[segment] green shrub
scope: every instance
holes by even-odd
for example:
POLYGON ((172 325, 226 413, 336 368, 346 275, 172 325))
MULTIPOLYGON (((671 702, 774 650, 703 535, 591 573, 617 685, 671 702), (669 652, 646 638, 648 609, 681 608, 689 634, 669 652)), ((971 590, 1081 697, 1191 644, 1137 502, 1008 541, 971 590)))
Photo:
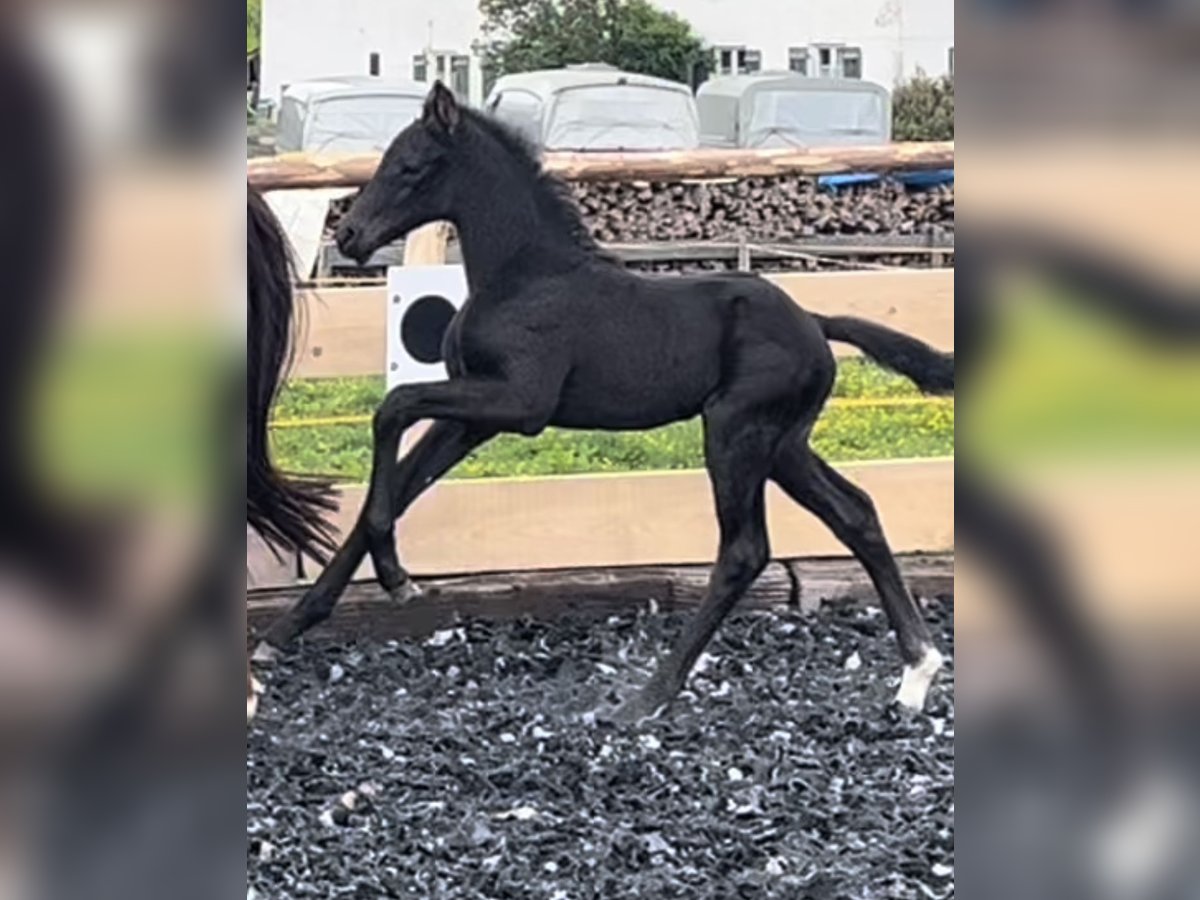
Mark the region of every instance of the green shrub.
POLYGON ((483 20, 485 68, 496 75, 582 63, 606 63, 627 71, 686 81, 706 56, 704 43, 685 19, 646 0, 479 0, 483 20))
POLYGON ((930 78, 920 71, 913 78, 897 87, 892 94, 893 122, 893 139, 899 141, 929 141, 954 140, 954 83, 951 77, 930 78))

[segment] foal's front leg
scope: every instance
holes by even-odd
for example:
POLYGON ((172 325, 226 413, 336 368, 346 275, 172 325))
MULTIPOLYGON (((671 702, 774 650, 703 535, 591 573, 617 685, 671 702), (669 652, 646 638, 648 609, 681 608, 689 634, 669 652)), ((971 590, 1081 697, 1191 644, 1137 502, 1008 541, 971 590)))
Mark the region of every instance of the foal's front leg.
POLYGON ((389 393, 373 418, 374 448, 372 473, 364 513, 369 550, 379 583, 395 600, 403 602, 412 596, 413 590, 408 574, 400 564, 395 546, 391 478, 403 432, 421 419, 456 420, 481 431, 538 434, 547 424, 557 402, 557 385, 548 380, 531 386, 519 385, 508 381, 462 378, 439 382, 400 385, 389 393))
MULTIPOLYGON (((266 646, 255 652, 272 657, 276 651, 289 647, 296 637, 328 618, 358 565, 368 552, 365 524, 361 513, 352 530, 316 581, 294 605, 274 622, 265 636, 266 646)), ((442 421, 433 424, 394 468, 392 474, 392 514, 398 519, 430 483, 440 477, 476 447, 490 439, 492 433, 475 431, 459 423, 442 421)))

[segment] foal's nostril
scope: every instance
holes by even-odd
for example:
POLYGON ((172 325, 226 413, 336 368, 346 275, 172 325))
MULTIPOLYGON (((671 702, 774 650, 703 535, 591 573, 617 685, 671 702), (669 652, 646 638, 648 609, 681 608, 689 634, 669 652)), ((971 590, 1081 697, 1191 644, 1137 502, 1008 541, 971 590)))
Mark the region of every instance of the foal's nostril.
POLYGON ((353 243, 358 234, 357 228, 348 222, 343 222, 338 228, 335 235, 336 241, 340 249, 344 250, 353 243))

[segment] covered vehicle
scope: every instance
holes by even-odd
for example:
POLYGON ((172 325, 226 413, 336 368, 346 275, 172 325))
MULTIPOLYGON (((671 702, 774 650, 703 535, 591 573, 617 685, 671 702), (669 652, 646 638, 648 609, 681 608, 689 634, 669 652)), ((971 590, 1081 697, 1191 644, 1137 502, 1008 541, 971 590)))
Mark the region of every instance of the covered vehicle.
POLYGON ((354 153, 384 150, 399 131, 420 116, 428 86, 424 84, 369 76, 344 76, 300 81, 284 87, 276 126, 275 145, 277 152, 354 153))
POLYGON ((503 76, 497 80, 485 101, 486 110, 544 150, 569 151, 667 150, 691 150, 699 146, 699 125, 694 96, 686 85, 665 79, 625 72, 607 65, 589 64, 550 70, 541 70, 503 76))
POLYGON ((696 96, 702 139, 704 146, 754 148, 801 146, 880 145, 891 141, 891 107, 889 91, 876 84, 856 79, 811 78, 790 72, 766 72, 752 74, 715 77, 701 84, 696 96))

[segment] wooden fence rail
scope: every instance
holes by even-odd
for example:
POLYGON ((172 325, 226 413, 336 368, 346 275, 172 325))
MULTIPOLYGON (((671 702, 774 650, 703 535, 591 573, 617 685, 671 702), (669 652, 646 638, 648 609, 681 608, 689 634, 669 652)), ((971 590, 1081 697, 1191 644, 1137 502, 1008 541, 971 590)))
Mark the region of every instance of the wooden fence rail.
MULTIPOLYGON (((945 351, 954 349, 953 270, 905 269, 880 272, 782 274, 767 276, 807 310, 830 315, 853 315, 868 318, 922 339, 945 351)), ((386 287, 379 286, 355 288, 320 288, 304 290, 305 327, 297 351, 294 377, 306 378, 372 375, 384 372, 386 352, 386 287)), ((846 345, 834 344, 838 355, 857 352, 846 345)))
MULTIPOLYGON (((545 169, 569 181, 651 181, 735 178, 789 174, 812 176, 864 171, 873 172, 906 171, 952 168, 954 164, 954 142, 899 142, 881 146, 861 147, 747 149, 730 150, 708 149, 666 152, 547 153, 543 160, 545 169)), ((251 159, 248 163, 248 182, 262 191, 307 188, 360 187, 370 179, 379 163, 380 154, 325 156, 298 153, 251 159)))
MULTIPOLYGON (((418 499, 398 525, 397 535, 404 562, 416 576, 640 565, 711 564, 717 545, 717 523, 713 513, 711 485, 703 470, 442 481, 418 499)), ((871 493, 895 553, 946 552, 953 548, 953 459, 923 459, 839 464, 839 472, 871 493)), ((767 491, 767 505, 772 551, 776 558, 844 556, 847 552, 823 524, 771 485, 767 491)), ((295 564, 273 560, 258 540, 248 540, 248 573, 251 587, 274 587, 295 583, 295 564)), ((342 533, 348 533, 361 507, 366 489, 360 485, 344 486, 332 519, 342 533)), ((370 561, 363 561, 356 576, 371 578, 370 561)))

